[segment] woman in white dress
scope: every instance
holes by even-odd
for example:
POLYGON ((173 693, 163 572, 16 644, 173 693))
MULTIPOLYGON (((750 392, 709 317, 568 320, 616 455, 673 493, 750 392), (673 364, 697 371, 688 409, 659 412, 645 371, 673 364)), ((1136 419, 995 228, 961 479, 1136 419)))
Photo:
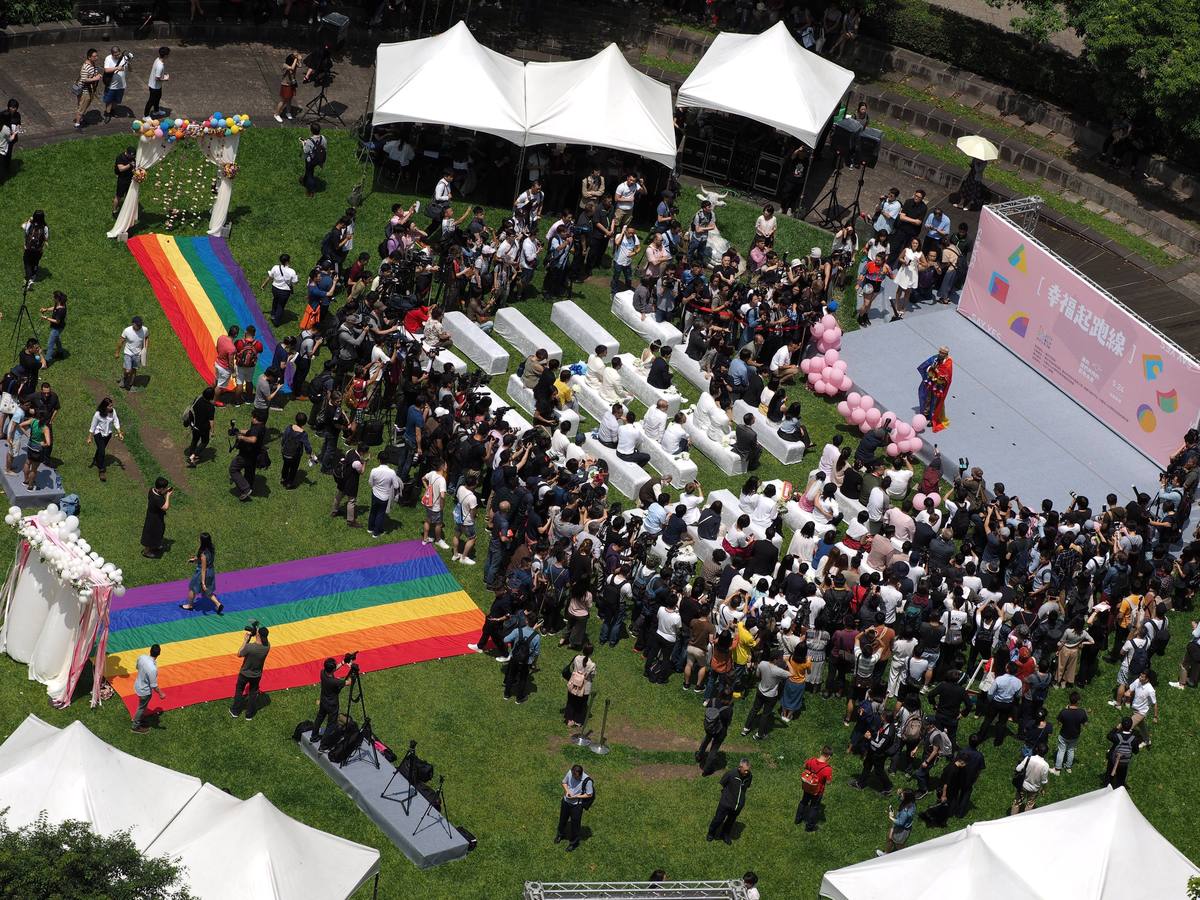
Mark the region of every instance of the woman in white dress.
POLYGON ((597 346, 594 352, 588 356, 586 363, 587 367, 586 381, 590 386, 599 391, 602 387, 604 371, 607 367, 605 359, 608 350, 603 346, 597 346))
POLYGON ((896 292, 892 302, 893 317, 891 321, 896 321, 904 318, 904 312, 907 308, 909 298, 918 281, 918 267, 921 256, 919 239, 914 237, 910 242, 908 247, 903 248, 900 252, 897 269, 894 278, 896 286, 896 292))
POLYGON ((696 427, 703 430, 709 439, 720 444, 729 444, 730 422, 727 413, 721 408, 710 388, 710 391, 702 393, 697 403, 693 414, 696 427))
POLYGON ((631 395, 623 388, 620 372, 624 362, 617 356, 609 366, 605 366, 601 371, 601 382, 598 391, 605 404, 626 403, 631 395))

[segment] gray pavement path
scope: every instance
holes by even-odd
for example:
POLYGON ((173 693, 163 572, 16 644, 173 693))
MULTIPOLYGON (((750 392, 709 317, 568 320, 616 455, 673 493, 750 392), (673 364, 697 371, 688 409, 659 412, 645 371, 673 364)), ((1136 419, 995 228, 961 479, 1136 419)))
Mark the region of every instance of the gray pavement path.
MULTIPOLYGON (((1010 33, 1017 31, 1011 25, 1011 21, 1020 11, 1010 6, 995 7, 983 0, 927 0, 931 4, 992 25, 1010 33)), ((1071 28, 1052 34, 1048 42, 1073 56, 1079 56, 1083 51, 1083 41, 1071 28)))

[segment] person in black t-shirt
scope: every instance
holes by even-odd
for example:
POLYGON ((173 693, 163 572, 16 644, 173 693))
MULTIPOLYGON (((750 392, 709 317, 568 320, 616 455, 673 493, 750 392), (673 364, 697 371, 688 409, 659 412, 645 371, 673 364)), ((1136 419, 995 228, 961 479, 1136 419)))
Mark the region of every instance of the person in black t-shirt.
POLYGON ((1075 748, 1084 726, 1088 721, 1087 712, 1079 706, 1081 698, 1079 692, 1073 690, 1069 696, 1069 705, 1058 713, 1057 720, 1060 726, 1057 744, 1057 751, 1054 765, 1050 770, 1051 774, 1057 775, 1065 768, 1067 774, 1071 772, 1074 760, 1075 748))
POLYGON ((889 243, 889 265, 894 265, 902 250, 908 247, 912 239, 918 236, 928 214, 928 208, 925 202, 925 190, 917 189, 911 198, 903 203, 889 243))
POLYGON ((321 738, 321 724, 327 724, 327 731, 336 726, 339 709, 339 695, 349 679, 350 671, 343 677, 338 677, 338 670, 343 667, 349 667, 353 657, 347 654, 340 666, 334 658, 326 658, 320 678, 320 696, 318 710, 313 722, 309 740, 315 744, 321 738))
POLYGON ((262 456, 266 454, 265 445, 267 434, 265 424, 265 411, 253 410, 250 426, 243 431, 235 431, 236 448, 237 452, 229 467, 229 475, 241 502, 248 502, 251 498, 254 483, 262 456))
POLYGON ((660 354, 651 363, 647 376, 647 381, 649 385, 661 390, 665 390, 671 387, 673 382, 673 376, 669 368, 668 361, 672 351, 669 346, 663 346, 660 354))
POLYGON ((45 355, 45 364, 48 368, 53 361, 56 351, 62 351, 61 336, 67 324, 67 296, 61 291, 54 291, 53 296, 53 306, 40 309, 41 318, 49 323, 49 333, 45 355))
POLYGON ((961 673, 955 669, 947 672, 930 693, 930 698, 934 705, 936 724, 956 743, 956 738, 960 712, 967 699, 967 691, 959 682, 961 673))
POLYGON ((132 183, 136 162, 135 152, 133 146, 127 146, 116 158, 114 164, 114 174, 116 178, 116 188, 113 201, 112 217, 115 219, 132 183))

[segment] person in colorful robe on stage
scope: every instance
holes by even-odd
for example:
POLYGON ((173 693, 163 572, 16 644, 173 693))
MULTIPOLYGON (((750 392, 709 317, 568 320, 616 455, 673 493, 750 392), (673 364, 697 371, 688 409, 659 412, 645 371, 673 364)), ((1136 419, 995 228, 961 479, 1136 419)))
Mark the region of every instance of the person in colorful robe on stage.
POLYGON ((922 379, 919 388, 919 401, 920 411, 926 418, 935 434, 950 425, 945 410, 945 401, 949 391, 953 376, 953 361, 946 346, 941 346, 936 354, 917 367, 922 379))

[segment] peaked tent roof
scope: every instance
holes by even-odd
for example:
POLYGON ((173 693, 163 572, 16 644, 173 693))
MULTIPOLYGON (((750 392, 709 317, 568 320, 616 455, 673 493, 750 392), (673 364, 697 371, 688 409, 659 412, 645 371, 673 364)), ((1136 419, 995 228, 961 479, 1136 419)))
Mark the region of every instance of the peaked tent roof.
POLYGON ((676 102, 679 107, 695 106, 727 112, 753 119, 796 137, 809 146, 815 146, 819 135, 853 80, 852 72, 803 48, 790 34, 783 22, 779 22, 757 36, 720 32, 679 90, 676 102))
POLYGON ((464 22, 460 21, 446 31, 432 37, 404 42, 379 45, 377 49, 373 122, 377 125, 395 122, 415 122, 458 127, 486 132, 521 145, 525 137, 525 93, 523 64, 485 47, 477 42, 464 22))
POLYGON ((243 802, 207 783, 150 847, 146 854, 178 857, 187 869, 187 886, 199 900, 224 900, 234 896, 259 900, 342 900, 349 897, 379 869, 379 851, 306 826, 281 812, 260 793, 243 802))
POLYGON ((1188 879, 1200 871, 1143 817, 1125 790, 1104 788, 1016 816, 972 824, 967 828, 879 858, 825 873, 820 894, 832 900, 938 900, 950 896, 970 897, 974 900, 1123 900, 1133 897, 1152 897, 1156 900, 1186 900, 1188 879), (1129 855, 1130 848, 1136 848, 1136 858, 1129 855))
POLYGON ((30 715, 0 747, 0 807, 8 807, 8 821, 13 827, 33 823, 44 809, 49 820, 56 823, 71 819, 87 822, 99 833, 108 834, 128 829, 137 848, 143 852, 202 786, 199 779, 123 753, 95 736, 78 720, 60 730, 30 715))
POLYGON ((557 142, 594 145, 633 152, 674 168, 676 151, 670 88, 633 68, 614 43, 588 59, 550 63, 528 63, 526 67, 526 119, 528 127, 527 145, 557 142))

